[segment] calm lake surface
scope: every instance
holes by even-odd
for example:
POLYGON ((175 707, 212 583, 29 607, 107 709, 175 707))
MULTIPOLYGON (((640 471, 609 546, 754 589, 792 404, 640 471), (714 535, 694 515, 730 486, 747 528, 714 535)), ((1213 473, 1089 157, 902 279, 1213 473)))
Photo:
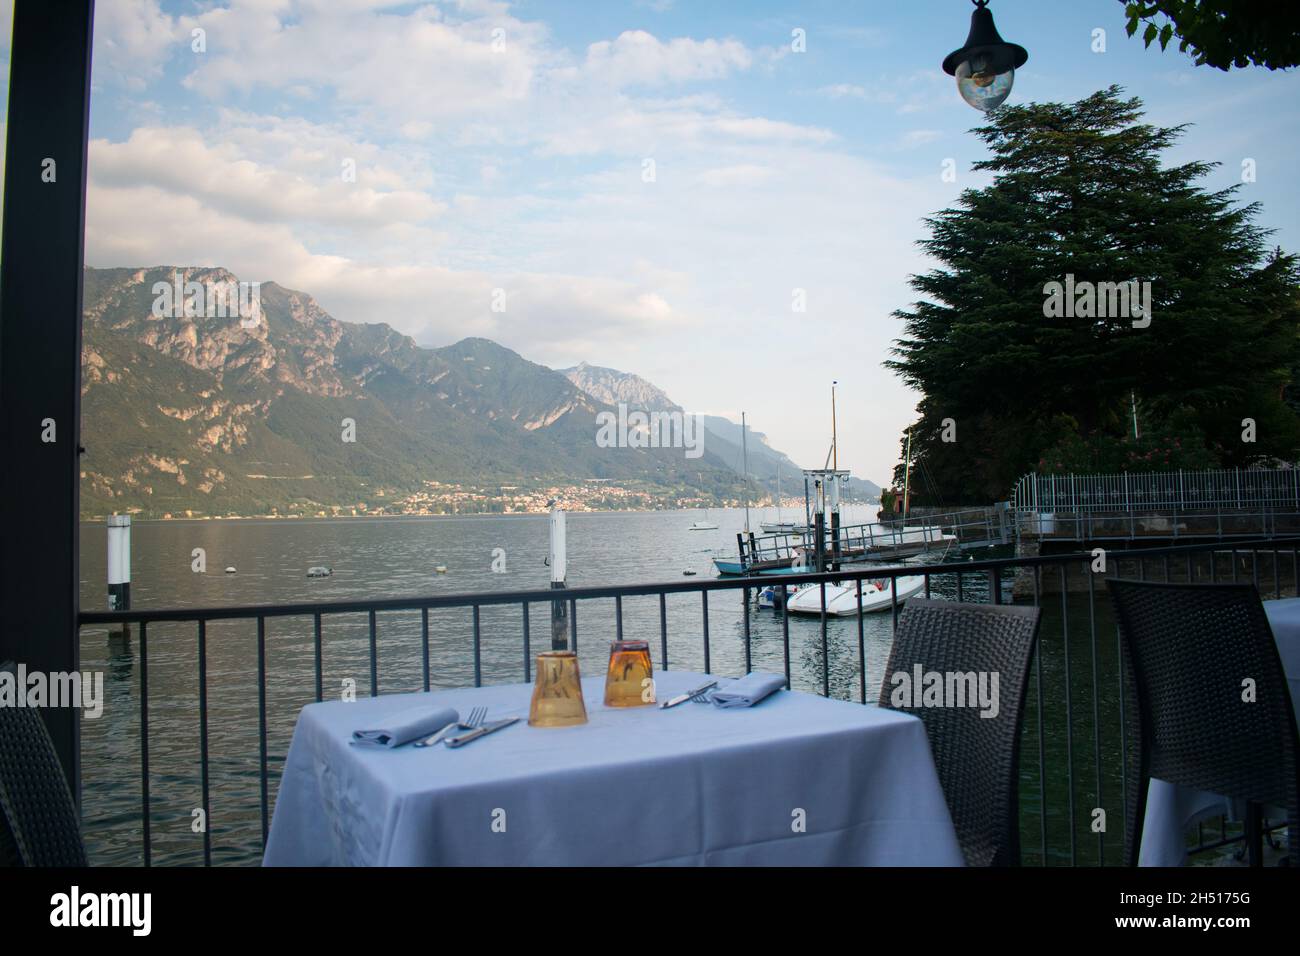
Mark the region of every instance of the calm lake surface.
MULTIPOLYGON (((547 516, 462 517, 141 522, 132 529, 133 609, 324 601, 547 588, 547 516), (193 549, 206 551, 206 574, 192 571, 193 549), (312 565, 332 566, 332 578, 307 579, 312 565), (504 550, 505 572, 491 570, 497 548, 504 550)), ((1042 668, 1047 805, 1041 820, 1035 684, 1026 711, 1022 766, 1025 858, 1040 852, 1042 819, 1048 827, 1048 861, 1069 860, 1069 799, 1119 809, 1117 688, 1114 627, 1101 600, 1091 620, 1087 595, 1055 596, 1044 605, 1042 668), (1066 712, 1063 609, 1069 608, 1070 712, 1066 712), (1075 790, 1066 787, 1066 762, 1075 767, 1075 790)), ((261 858, 256 626, 250 622, 211 623, 207 631, 210 828, 214 864, 256 864, 261 858)), ((82 630, 82 668, 105 672, 105 708, 100 720, 83 720, 83 817, 92 864, 134 865, 142 861, 138 635, 125 647, 100 627, 82 630)), ((153 863, 201 864, 203 840, 193 827, 201 804, 196 626, 157 624, 148 629, 151 816, 153 863)), ((714 509, 708 514, 718 531, 689 531, 703 511, 568 514, 569 585, 637 584, 713 577, 712 557, 734 557, 744 511, 714 509)), ((266 622, 267 726, 271 808, 298 710, 315 699, 315 658, 310 617, 266 622)), ((740 591, 711 594, 708 607, 711 665, 716 674, 744 673, 744 619, 749 615, 753 669, 784 670, 782 618, 742 603, 740 591)), ((371 693, 367 617, 331 614, 323 623, 323 698, 339 699, 350 682, 360 697, 371 693)), ((378 614, 378 684, 383 694, 423 690, 419 611, 378 614)), ((430 611, 430 684, 433 689, 472 685, 474 676, 470 609, 430 611)), ((486 607, 480 620, 483 683, 510 683, 525 679, 520 609, 486 607)), ((698 594, 667 597, 670 668, 703 670, 702 609, 698 594)), ((832 697, 860 698, 857 622, 852 618, 828 622, 827 655, 832 697)), ((613 600, 578 604, 577 641, 583 672, 601 673, 615 628, 613 600)), ((790 620, 790 667, 795 689, 821 692, 822 634, 816 617, 790 620)), ((104 524, 82 525, 82 607, 106 608, 104 524)), ((891 615, 887 612, 865 618, 866 700, 877 698, 890 647, 891 615)), ((660 666, 658 597, 623 600, 625 637, 650 639, 655 666, 660 666)), ((549 607, 531 608, 532 653, 548 647, 549 607)), ((1085 819, 1074 827, 1080 861, 1099 852, 1085 819)), ((964 576, 963 599, 988 600, 984 575, 964 576)), ((933 582, 933 595, 956 597, 955 574, 933 582)), ((876 508, 845 509, 845 524, 873 520, 876 508)), ((751 509, 751 522, 776 519, 775 509, 751 509)), ((1105 854, 1118 860, 1118 822, 1105 854)))

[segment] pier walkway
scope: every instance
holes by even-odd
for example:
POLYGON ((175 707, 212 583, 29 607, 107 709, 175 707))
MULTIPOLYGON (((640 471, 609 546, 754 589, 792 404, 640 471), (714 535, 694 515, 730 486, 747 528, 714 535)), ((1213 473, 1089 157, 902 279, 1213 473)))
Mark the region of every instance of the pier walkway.
MULTIPOLYGON (((907 518, 840 527, 837 543, 828 526, 824 548, 828 562, 887 561, 929 551, 958 552, 1013 545, 1019 555, 1078 549, 1081 544, 1123 548, 1236 539, 1267 539, 1300 535, 1300 467, 1119 473, 1108 475, 1025 475, 1016 483, 1009 501, 952 510, 915 508, 907 518)), ((810 533, 738 534, 739 568, 770 572, 802 558, 813 564, 814 545, 810 533)))

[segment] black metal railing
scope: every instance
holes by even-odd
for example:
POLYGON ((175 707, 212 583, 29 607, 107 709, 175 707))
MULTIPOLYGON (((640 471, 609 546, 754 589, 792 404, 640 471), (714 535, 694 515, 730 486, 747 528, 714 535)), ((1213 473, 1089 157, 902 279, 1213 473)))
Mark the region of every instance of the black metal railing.
MULTIPOLYGON (((150 634, 164 625, 194 625, 197 642, 197 688, 174 691, 169 706, 198 701, 198 741, 194 749, 168 747, 169 760, 197 759, 202 814, 202 861, 210 866, 214 855, 210 776, 209 624, 253 621, 256 631, 257 839, 241 837, 244 862, 265 846, 270 821, 272 752, 269 742, 268 675, 277 662, 268 657, 267 623, 299 619, 311 621, 310 653, 295 658, 315 672, 276 675, 280 686, 324 700, 324 622, 364 614, 370 696, 379 695, 381 655, 414 652, 407 634, 382 641, 377 619, 392 612, 419 612, 418 646, 422 689, 431 690, 430 616, 469 611, 471 667, 447 668, 450 683, 484 683, 484 612, 517 609, 519 617, 494 615, 489 678, 505 679, 514 667, 525 682, 531 680, 531 613, 560 599, 567 605, 570 647, 579 648, 579 604, 584 608, 582 639, 588 640, 587 609, 613 604, 613 620, 593 611, 591 631, 607 639, 632 631, 658 636, 660 668, 679 665, 750 671, 757 652, 783 667, 788 681, 827 696, 837 695, 867 703, 875 699, 879 682, 868 679, 868 621, 874 643, 890 640, 902 606, 894 588, 888 612, 876 618, 862 610, 863 581, 923 575, 925 594, 959 601, 1032 603, 1045 611, 1032 671, 1033 707, 1026 706, 1021 749, 1022 852, 1026 863, 1108 864, 1122 861, 1123 842, 1092 831, 1093 808, 1113 806, 1120 821, 1128 787, 1118 638, 1102 640, 1110 621, 1108 602, 1098 600, 1095 568, 1099 552, 973 560, 919 566, 851 567, 837 572, 644 584, 309 603, 79 613, 80 627, 135 628, 138 636, 139 860, 149 866, 154 860, 154 767, 151 763, 151 709, 161 706, 150 680, 150 634), (820 620, 796 619, 795 641, 808 656, 801 671, 793 665, 791 615, 757 609, 756 594, 771 587, 784 600, 792 588, 810 586, 821 589, 820 620), (826 613, 826 588, 839 583, 857 587, 857 615, 836 619, 826 613), (679 602, 699 600, 698 640, 670 646, 669 617, 689 628, 692 615, 679 602), (739 624, 714 600, 712 618, 724 617, 724 639, 710 633, 710 595, 739 596, 739 624), (518 641, 514 665, 497 649, 504 634, 507 643, 518 641), (627 611, 627 603, 652 598, 650 614, 627 611)), ((1266 597, 1300 594, 1300 537, 1109 552, 1105 573, 1147 580, 1153 567, 1161 579, 1205 583, 1250 578, 1266 597)), ((1226 836, 1221 823, 1217 842, 1198 846, 1218 846, 1241 836, 1226 836)), ((93 766, 84 770, 87 787, 95 786, 93 766)), ((117 814, 104 829, 126 826, 117 814)), ((281 736, 292 728, 275 725, 281 736)))
MULTIPOLYGON (((907 518, 891 517, 883 521, 840 526, 836 535, 830 524, 826 525, 823 550, 829 559, 837 555, 842 561, 881 560, 921 551, 941 551, 949 547, 989 547, 1011 543, 1015 529, 1008 510, 995 507, 913 515, 907 518)), ((815 563, 815 531, 810 529, 760 534, 737 534, 739 562, 743 567, 764 566, 792 561, 801 556, 810 564, 815 563)))

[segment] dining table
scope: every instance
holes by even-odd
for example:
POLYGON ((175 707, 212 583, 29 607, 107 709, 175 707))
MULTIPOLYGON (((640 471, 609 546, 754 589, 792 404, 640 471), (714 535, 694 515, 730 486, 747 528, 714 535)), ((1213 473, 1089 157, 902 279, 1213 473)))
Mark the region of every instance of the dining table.
MULTIPOLYGON (((783 688, 752 706, 723 708, 707 701, 619 708, 603 705, 604 675, 581 681, 588 721, 575 727, 545 728, 527 724, 532 684, 510 684, 313 703, 301 709, 286 759, 263 861, 266 866, 748 866, 961 866, 963 859, 921 719, 896 711, 783 688), (452 708, 462 717, 475 708, 487 708, 487 721, 519 716, 519 722, 460 747, 363 746, 352 743, 354 731, 381 726, 395 714, 452 708)), ((659 671, 653 680, 659 703, 698 686, 710 677, 687 671, 659 671)))
MULTIPOLYGON (((1154 778, 1149 783, 1138 866, 1179 866, 1187 861, 1186 833, 1189 827, 1206 820, 1221 817, 1236 821, 1243 819, 1245 803, 1217 793, 1185 787, 1154 778)), ((1263 601, 1264 607, 1278 650, 1293 706, 1300 725, 1300 598, 1263 601)), ((1274 807, 1271 818, 1285 819, 1285 811, 1274 807)))

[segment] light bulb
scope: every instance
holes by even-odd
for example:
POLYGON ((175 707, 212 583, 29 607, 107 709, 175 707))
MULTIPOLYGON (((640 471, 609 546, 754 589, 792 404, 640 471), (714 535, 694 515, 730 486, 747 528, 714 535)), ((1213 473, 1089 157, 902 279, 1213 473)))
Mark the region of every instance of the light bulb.
POLYGON ((955 74, 960 95, 971 106, 987 112, 1001 105, 1008 97, 1012 89, 1015 72, 1013 67, 1009 67, 1002 73, 993 72, 987 61, 982 57, 962 62, 957 68, 955 74))

